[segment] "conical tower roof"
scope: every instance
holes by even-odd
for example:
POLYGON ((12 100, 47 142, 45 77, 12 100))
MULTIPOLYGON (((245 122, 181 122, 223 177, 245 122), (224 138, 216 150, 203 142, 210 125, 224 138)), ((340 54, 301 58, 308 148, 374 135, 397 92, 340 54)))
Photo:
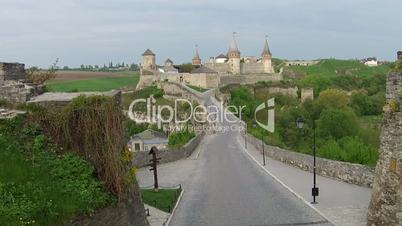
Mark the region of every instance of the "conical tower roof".
POLYGON ((155 54, 149 49, 148 49, 142 54, 143 56, 150 55, 155 56, 155 54))
POLYGON ((201 60, 200 56, 199 55, 198 49, 196 46, 195 50, 195 54, 193 58, 193 60, 201 60))
POLYGON ((265 38, 265 41, 263 50, 261 55, 263 56, 266 55, 272 55, 269 48, 267 38, 265 38))
POLYGON ((234 52, 239 52, 237 44, 235 37, 235 33, 233 33, 233 37, 229 48, 229 52, 228 50, 229 53, 234 52))

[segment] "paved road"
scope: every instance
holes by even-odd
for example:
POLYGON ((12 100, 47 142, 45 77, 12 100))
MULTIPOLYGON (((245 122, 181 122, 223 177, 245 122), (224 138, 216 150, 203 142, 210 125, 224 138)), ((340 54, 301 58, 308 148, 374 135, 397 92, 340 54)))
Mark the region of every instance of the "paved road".
MULTIPOLYGON (((278 183, 252 161, 250 157, 245 154, 238 142, 238 132, 228 132, 208 135, 198 150, 200 155, 195 154, 189 159, 167 164, 161 166, 161 184, 168 183, 182 183, 185 191, 184 195, 173 217, 171 225, 183 226, 214 225, 332 225, 314 210, 292 194, 278 183)), ((139 181, 141 185, 150 184, 151 180, 146 175, 147 171, 139 171, 139 181)), ((206 103, 212 103, 208 99, 206 103)), ((223 124, 227 126, 228 122, 223 124)))

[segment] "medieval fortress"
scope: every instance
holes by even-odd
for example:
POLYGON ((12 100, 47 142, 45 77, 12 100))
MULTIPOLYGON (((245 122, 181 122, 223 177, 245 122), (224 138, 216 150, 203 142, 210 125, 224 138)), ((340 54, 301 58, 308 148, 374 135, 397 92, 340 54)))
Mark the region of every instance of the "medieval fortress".
POLYGON ((277 81, 283 79, 281 74, 275 73, 272 63, 272 54, 269 48, 268 41, 265 39, 260 57, 251 56, 242 58, 234 35, 233 37, 227 54, 221 54, 216 57, 212 57, 206 62, 202 62, 197 47, 191 62, 195 69, 190 72, 180 72, 180 67, 174 65, 173 61, 169 59, 165 61, 163 66, 156 65, 156 55, 148 48, 142 55, 142 59, 140 67, 140 81, 137 86, 138 89, 160 82, 164 81, 182 83, 204 88, 215 88, 222 85, 233 84, 251 84, 260 81, 277 81))

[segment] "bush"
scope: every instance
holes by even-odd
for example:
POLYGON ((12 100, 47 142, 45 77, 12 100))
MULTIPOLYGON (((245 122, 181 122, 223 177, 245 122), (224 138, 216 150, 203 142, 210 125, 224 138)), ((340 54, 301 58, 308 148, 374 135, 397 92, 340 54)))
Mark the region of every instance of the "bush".
POLYGON ((178 148, 182 147, 186 144, 193 138, 195 137, 195 133, 190 131, 187 129, 177 132, 174 132, 170 134, 168 143, 169 147, 174 148, 178 148))
POLYGON ((113 201, 112 196, 104 192, 103 185, 94 178, 94 167, 87 162, 81 157, 75 154, 56 155, 54 146, 41 133, 38 125, 28 125, 23 118, 19 117, 15 119, 0 121, 0 225, 23 225, 27 224, 42 225, 61 225, 67 223, 73 216, 93 213, 96 209, 104 207, 113 201))
POLYGON ((378 158, 378 153, 376 148, 369 146, 365 145, 361 139, 357 137, 345 137, 338 141, 338 142, 334 140, 330 140, 326 141, 324 145, 319 148, 317 152, 320 157, 322 157, 342 161, 354 163, 371 165, 375 165, 378 158))
POLYGON ((32 121, 38 123, 43 128, 45 135, 52 138, 66 153, 68 151, 77 153, 85 158, 95 167, 98 178, 104 182, 105 188, 120 199, 125 198, 130 187, 128 179, 131 178, 129 174, 129 166, 122 160, 122 156, 127 148, 127 137, 125 133, 124 122, 124 116, 120 107, 111 97, 99 96, 95 96, 89 97, 81 96, 76 98, 67 106, 63 108, 52 109, 32 115, 32 121))

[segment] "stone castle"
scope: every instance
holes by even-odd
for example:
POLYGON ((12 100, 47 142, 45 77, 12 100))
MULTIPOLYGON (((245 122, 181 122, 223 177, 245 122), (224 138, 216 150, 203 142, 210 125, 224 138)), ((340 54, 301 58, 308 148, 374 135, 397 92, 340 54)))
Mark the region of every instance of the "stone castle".
MULTIPOLYGON (((402 225, 402 112, 397 110, 392 110, 386 107, 387 110, 384 113, 384 117, 381 130, 380 141, 380 154, 375 171, 375 177, 373 187, 372 196, 369 208, 368 217, 368 226, 391 226, 402 225)), ((402 72, 390 72, 387 77, 387 89, 386 94, 387 104, 393 103, 402 106, 402 72)), ((402 62, 402 52, 398 52, 398 60, 402 62)))
POLYGON ((158 82, 165 81, 182 83, 205 88, 215 88, 221 85, 230 84, 238 84, 255 83, 259 81, 273 81, 282 80, 282 75, 275 73, 272 63, 272 54, 269 47, 267 39, 265 39, 261 55, 261 57, 241 57, 241 56, 234 34, 226 55, 222 54, 216 57, 211 57, 208 62, 203 63, 199 54, 198 48, 196 47, 194 56, 191 62, 195 69, 190 72, 182 73, 180 66, 175 66, 172 60, 167 59, 162 67, 156 64, 156 55, 148 48, 142 55, 142 60, 140 66, 140 81, 137 86, 138 90, 144 87, 158 82))

